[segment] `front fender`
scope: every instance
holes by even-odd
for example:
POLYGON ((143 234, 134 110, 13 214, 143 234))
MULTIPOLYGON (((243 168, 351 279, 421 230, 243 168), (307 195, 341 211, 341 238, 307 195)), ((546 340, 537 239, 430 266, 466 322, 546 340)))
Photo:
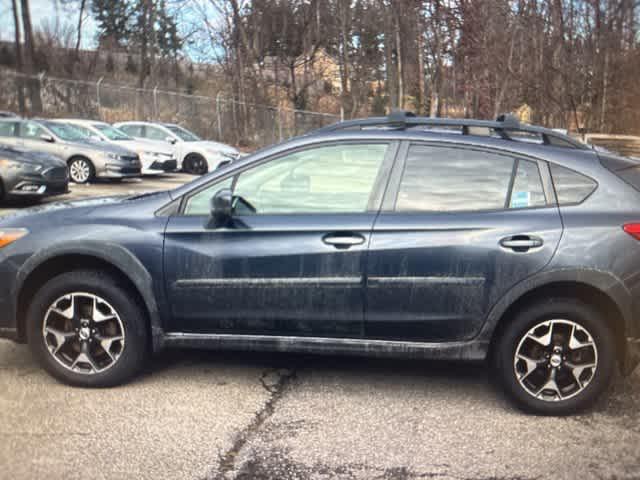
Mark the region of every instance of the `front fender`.
POLYGON ((121 245, 111 242, 83 240, 84 241, 69 241, 62 245, 57 245, 40 250, 23 263, 17 274, 12 293, 12 298, 18 299, 26 280, 40 266, 50 260, 68 255, 80 255, 93 257, 110 264, 122 272, 136 287, 141 295, 149 313, 152 339, 154 351, 161 348, 164 334, 158 307, 154 293, 152 277, 144 266, 135 255, 121 245))

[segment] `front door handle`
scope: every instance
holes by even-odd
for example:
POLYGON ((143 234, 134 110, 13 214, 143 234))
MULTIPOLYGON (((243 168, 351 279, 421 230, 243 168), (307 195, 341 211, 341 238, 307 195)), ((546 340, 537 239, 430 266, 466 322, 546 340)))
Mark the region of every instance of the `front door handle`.
POLYGON ((529 249, 541 247, 543 244, 543 240, 538 237, 526 235, 516 235, 514 236, 507 237, 500 240, 500 245, 505 248, 511 249, 517 252, 525 252, 529 250, 529 249))
POLYGON ((331 233, 333 234, 328 234, 323 237, 323 242, 328 245, 331 245, 339 249, 346 249, 354 246, 363 244, 365 240, 364 236, 356 233, 331 233))

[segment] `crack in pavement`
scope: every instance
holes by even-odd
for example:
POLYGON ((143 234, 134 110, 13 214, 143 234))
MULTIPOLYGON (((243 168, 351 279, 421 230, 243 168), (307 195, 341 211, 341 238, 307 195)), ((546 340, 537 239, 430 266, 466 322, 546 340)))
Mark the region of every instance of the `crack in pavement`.
POLYGON ((263 388, 271 395, 262 408, 258 411, 249 425, 238 433, 230 449, 219 458, 219 472, 213 477, 207 477, 216 480, 220 480, 233 478, 233 474, 236 467, 236 459, 249 440, 254 437, 266 420, 272 416, 275 411, 276 405, 286 392, 288 387, 296 376, 296 371, 292 369, 276 368, 265 370, 260 377, 260 382, 263 388))

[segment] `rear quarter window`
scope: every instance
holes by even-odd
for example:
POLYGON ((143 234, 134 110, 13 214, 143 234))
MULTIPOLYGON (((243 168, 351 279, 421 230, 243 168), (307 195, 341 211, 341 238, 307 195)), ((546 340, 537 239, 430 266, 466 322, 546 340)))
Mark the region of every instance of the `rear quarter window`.
POLYGON ((570 169, 553 164, 550 164, 550 168, 558 203, 560 205, 565 205, 578 204, 584 201, 597 187, 597 182, 589 177, 570 169))

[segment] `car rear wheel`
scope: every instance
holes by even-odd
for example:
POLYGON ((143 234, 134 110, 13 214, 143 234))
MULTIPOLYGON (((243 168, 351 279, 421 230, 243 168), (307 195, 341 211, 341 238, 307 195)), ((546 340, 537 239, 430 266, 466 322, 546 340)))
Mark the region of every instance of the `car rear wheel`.
POLYGON ((183 163, 183 168, 185 172, 197 175, 202 175, 208 173, 208 165, 206 159, 200 154, 194 153, 187 155, 183 163))
POLYGON ((615 370, 615 337, 599 312, 585 303, 571 299, 551 299, 545 302, 536 303, 518 313, 504 331, 496 345, 495 358, 499 379, 505 391, 518 407, 530 413, 546 415, 565 415, 572 414, 592 406, 607 389, 615 370))
POLYGON ((77 157, 70 160, 68 165, 69 169, 69 176, 72 182, 79 184, 85 184, 92 180, 95 175, 95 170, 93 166, 89 160, 85 158, 81 157, 77 157))
POLYGON ((98 271, 74 271, 57 276, 45 284, 34 297, 27 315, 27 334, 30 347, 36 357, 47 371, 57 379, 71 385, 89 387, 106 387, 122 383, 138 372, 147 356, 147 336, 143 311, 117 283, 115 279, 98 271))

